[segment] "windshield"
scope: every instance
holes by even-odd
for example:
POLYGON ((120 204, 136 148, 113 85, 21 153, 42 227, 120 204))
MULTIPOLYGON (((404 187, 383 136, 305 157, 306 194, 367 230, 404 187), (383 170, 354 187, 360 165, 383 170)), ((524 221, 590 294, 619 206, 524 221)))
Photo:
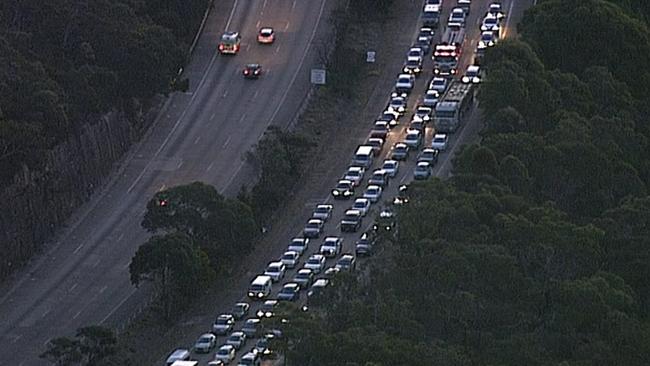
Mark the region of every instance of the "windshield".
POLYGON ((437 55, 439 56, 435 56, 434 61, 437 62, 447 63, 456 62, 456 58, 455 56, 447 55, 443 55, 445 56, 437 55))
POLYGON ((443 118, 454 118, 455 116, 455 111, 436 111, 436 117, 443 118))
POLYGON ((252 285, 251 288, 252 291, 261 291, 265 288, 261 285, 252 285))

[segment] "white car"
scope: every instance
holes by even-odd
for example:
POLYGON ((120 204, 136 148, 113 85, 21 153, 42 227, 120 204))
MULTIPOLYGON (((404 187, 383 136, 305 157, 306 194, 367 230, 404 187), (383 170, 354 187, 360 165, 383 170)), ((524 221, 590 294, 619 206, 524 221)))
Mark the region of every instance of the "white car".
POLYGON ((482 32, 478 42, 477 49, 480 51, 484 51, 486 48, 495 46, 497 42, 497 38, 494 32, 492 31, 486 31, 482 32))
POLYGON ((467 67, 465 74, 461 79, 462 83, 469 84, 469 83, 476 84, 480 83, 481 81, 480 70, 479 66, 475 65, 471 65, 467 67))
POLYGON ((446 78, 440 77, 434 77, 431 81, 430 86, 429 84, 429 89, 437 91, 440 95, 444 93, 447 87, 448 82, 446 78))
POLYGON ((458 0, 457 2, 457 6, 465 11, 467 17, 469 15, 471 7, 471 0, 458 0))
POLYGON ((215 355, 215 360, 217 360, 221 361, 226 364, 229 364, 233 359, 234 361, 236 351, 234 347, 235 346, 229 345, 231 344, 226 344, 221 346, 215 355))
POLYGON ((370 209, 371 203, 368 199, 364 198, 357 198, 352 206, 352 209, 357 210, 361 213, 362 216, 366 216, 370 209))
POLYGON ((412 47, 407 54, 407 59, 412 58, 419 58, 421 62, 423 58, 425 53, 423 49, 419 47, 412 47))
POLYGON ((317 205, 313 213, 312 214, 312 218, 319 219, 325 221, 327 221, 331 215, 332 210, 333 206, 329 204, 319 204, 321 205, 317 205))
POLYGON ((286 251, 281 258, 281 261, 286 267, 291 269, 296 267, 296 266, 299 262, 299 253, 294 251, 286 251))
POLYGON ((285 274, 286 270, 286 266, 280 261, 276 261, 278 262, 272 262, 268 264, 266 271, 265 269, 264 275, 271 277, 274 283, 275 282, 276 282, 283 278, 285 274))
POLYGON ((231 330, 234 325, 235 321, 233 315, 229 314, 220 314, 215 321, 212 328, 214 334, 220 335, 227 334, 231 330))
POLYGON ((425 106, 418 106, 412 118, 412 120, 420 120, 425 122, 429 122, 430 121, 433 114, 433 111, 431 107, 425 106))
POLYGON ((391 99, 388 106, 387 110, 392 113, 400 116, 406 112, 407 104, 407 97, 406 93, 391 93, 391 99))
POLYGON ((260 355, 256 352, 253 351, 246 353, 240 360, 237 366, 259 366, 260 364, 260 355))
POLYGON ((505 14, 503 13, 501 4, 494 2, 496 3, 491 3, 489 6, 488 14, 492 14, 491 15, 496 17, 499 19, 505 18, 505 14))
POLYGON ((429 163, 421 161, 422 162, 418 162, 414 171, 414 179, 417 180, 425 180, 431 177, 432 175, 432 169, 429 163))
POLYGON ((311 256, 310 256, 306 263, 305 262, 304 268, 310 269, 311 270, 316 274, 320 273, 323 269, 325 266, 326 259, 323 255, 319 254, 315 254, 311 256))
POLYGON ((226 339, 226 344, 233 346, 236 350, 238 350, 243 347, 246 341, 246 334, 240 331, 236 331, 238 332, 234 332, 226 339))
POLYGON ((288 247, 288 251, 293 251, 297 252, 301 255, 308 249, 309 239, 307 238, 293 238, 291 242, 288 247))
POLYGON ((413 89, 415 82, 415 76, 411 74, 400 74, 395 85, 395 89, 399 92, 409 92, 413 89))
POLYGON ((391 178, 395 177, 397 175, 399 167, 399 162, 395 160, 392 160, 388 159, 390 160, 385 160, 383 164, 381 169, 382 169, 388 173, 391 178))
POLYGON ((423 105, 429 107, 434 108, 437 104, 439 100, 440 93, 436 90, 430 89, 426 91, 426 92, 423 99, 423 105))
POLYGON ((321 233, 323 229, 324 223, 324 221, 319 219, 309 219, 303 230, 303 235, 308 238, 313 238, 318 237, 321 233))
POLYGON ((448 141, 448 136, 445 134, 435 134, 431 145, 432 148, 440 151, 444 151, 447 149, 448 141))
POLYGON ((343 239, 338 237, 326 237, 323 242, 321 246, 319 251, 322 255, 326 257, 330 257, 338 255, 341 251, 343 246, 343 239))
POLYGON ((404 140, 404 143, 408 146, 413 149, 418 149, 422 142, 422 135, 420 131, 418 130, 411 130, 411 129, 407 131, 407 134, 404 140))
POLYGON ((448 21, 448 26, 453 27, 463 27, 465 26, 466 14, 465 10, 462 8, 459 7, 452 9, 448 21))
POLYGON ((372 203, 378 202, 381 197, 382 193, 382 189, 380 186, 374 185, 369 185, 363 195, 363 197, 369 199, 372 203))
POLYGON ((489 31, 493 31, 497 37, 499 36, 500 28, 500 19, 497 17, 493 15, 488 13, 481 23, 481 27, 480 28, 481 32, 489 31))
POLYGON ((216 345, 216 336, 211 333, 205 333, 199 337, 195 344, 194 348, 197 353, 207 353, 211 351, 216 345))
POLYGON ((356 166, 353 166, 349 167, 343 179, 348 180, 352 182, 354 186, 358 186, 362 181, 365 173, 365 169, 362 167, 356 166))

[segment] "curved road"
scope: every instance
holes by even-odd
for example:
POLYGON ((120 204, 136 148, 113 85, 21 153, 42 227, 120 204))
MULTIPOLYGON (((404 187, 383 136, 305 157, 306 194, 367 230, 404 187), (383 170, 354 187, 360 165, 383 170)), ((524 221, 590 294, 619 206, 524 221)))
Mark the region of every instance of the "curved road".
POLYGON ((129 282, 128 265, 135 249, 149 237, 139 226, 147 201, 153 193, 162 188, 198 180, 213 184, 222 192, 237 192, 240 182, 246 179, 243 156, 256 142, 270 124, 286 125, 292 120, 309 88, 308 71, 317 52, 309 47, 326 29, 326 18, 332 0, 233 0, 232 6, 223 0, 212 10, 185 76, 190 78, 192 91, 172 96, 143 141, 133 149, 109 182, 89 203, 83 206, 61 234, 60 239, 8 284, 3 287, 0 302, 0 365, 41 365, 38 355, 51 337, 73 335, 77 328, 93 324, 117 325, 123 323, 144 301, 149 291, 136 291, 129 282), (225 29, 239 31, 242 36, 242 49, 237 56, 221 56, 215 52, 218 39, 225 29), (266 73, 258 80, 244 80, 241 74, 242 65, 249 62, 263 63, 266 73), (261 25, 276 28, 276 42, 271 45, 258 45, 255 32, 261 25))

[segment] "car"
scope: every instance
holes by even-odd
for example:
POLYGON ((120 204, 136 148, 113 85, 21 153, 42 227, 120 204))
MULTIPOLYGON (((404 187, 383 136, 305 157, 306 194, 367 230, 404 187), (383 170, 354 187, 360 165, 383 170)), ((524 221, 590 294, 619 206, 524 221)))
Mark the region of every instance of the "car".
POLYGON ((471 0, 458 0, 457 2, 457 6, 465 11, 466 16, 469 16, 470 12, 471 4, 471 0))
POLYGON ((264 273, 264 275, 269 276, 272 280, 273 282, 277 282, 283 278, 285 274, 286 270, 286 268, 285 264, 281 261, 277 261, 275 262, 270 262, 267 267, 264 273))
POLYGON ((222 34, 218 47, 218 49, 221 54, 237 54, 240 48, 241 44, 241 38, 238 32, 229 31, 222 34))
POLYGON ((393 93, 389 102, 387 109, 390 112, 397 113, 399 117, 406 112, 407 106, 407 99, 403 94, 393 93))
POLYGON ((226 364, 222 361, 217 359, 213 359, 207 363, 207 366, 225 366, 226 364))
POLYGON ((415 82, 415 76, 411 74, 399 74, 395 86, 395 90, 399 92, 404 92, 408 93, 413 89, 415 82))
POLYGON ((325 257, 325 258, 329 257, 333 257, 337 255, 341 252, 343 244, 343 239, 339 237, 330 236, 325 238, 320 248, 319 253, 325 257))
POLYGON ((383 188, 384 188, 389 185, 390 175, 385 171, 381 169, 376 169, 373 173, 371 177, 369 178, 368 183, 370 185, 377 185, 383 188))
POLYGON ((394 212, 389 208, 384 208, 379 214, 375 223, 373 226, 373 230, 376 234, 381 231, 385 232, 389 232, 394 231, 397 221, 394 212))
POLYGON ((494 32, 495 36, 499 37, 500 31, 500 19, 497 17, 493 15, 488 13, 484 19, 483 20, 480 27, 481 32, 490 31, 494 32))
POLYGON ((217 360, 221 361, 226 364, 229 364, 233 359, 234 361, 236 351, 235 347, 229 344, 223 344, 216 353, 215 356, 215 360, 217 360))
POLYGON ((171 365, 175 362, 178 361, 189 360, 190 358, 190 351, 186 349, 180 348, 175 350, 170 354, 166 360, 166 365, 171 365))
POLYGON ((339 259, 336 264, 335 268, 337 268, 343 271, 347 271, 351 272, 355 270, 356 268, 356 259, 354 255, 350 254, 343 254, 339 259))
POLYGON ((307 238, 317 238, 321 233, 323 229, 324 223, 324 221, 319 219, 310 219, 307 223, 303 229, 303 235, 307 238))
POLYGON ((466 13, 464 9, 459 7, 455 7, 457 8, 453 8, 449 16, 447 25, 450 27, 464 27, 465 25, 466 17, 466 13))
POLYGON ((440 94, 439 91, 432 89, 428 89, 430 90, 427 90, 423 98, 422 104, 427 107, 434 108, 437 104, 438 103, 440 94))
POLYGON ((266 356, 270 355, 272 352, 270 348, 269 348, 271 341, 275 338, 273 334, 266 334, 258 340, 253 350, 253 352, 266 356))
POLYGON ((433 113, 433 109, 430 107, 422 105, 421 105, 417 107, 413 116, 413 120, 421 120, 425 122, 429 122, 431 120, 433 113))
POLYGON ((495 46, 498 40, 494 32, 492 31, 485 31, 483 32, 482 32, 478 42, 477 49, 477 51, 484 51, 486 48, 495 46))
POLYGON ((296 283, 286 283, 278 294, 278 300, 283 301, 295 301, 299 299, 300 284, 296 283))
MULTIPOLYGON (((312 218, 321 220, 326 221, 330 218, 332 210, 333 210, 333 205, 329 204, 320 204, 318 205, 317 205, 312 214, 312 218)), ((300 255, 301 253, 302 255, 302 251, 298 251, 300 255)), ((344 178, 347 179, 349 178, 344 178)), ((293 249, 288 249, 291 250, 293 249)))
MULTIPOLYGON (((360 211, 355 209, 348 209, 345 213, 340 223, 340 228, 341 232, 354 232, 358 231, 362 224, 362 215, 360 211)), ((325 255, 330 257, 334 255, 332 255, 325 255)))
POLYGON ((404 64, 402 71, 403 72, 407 74, 411 74, 415 75, 419 74, 422 70, 422 58, 420 57, 409 57, 405 63, 404 64))
POLYGON ((418 162, 414 170, 414 179, 417 180, 424 180, 430 178, 432 174, 432 170, 430 164, 427 162, 418 162))
POLYGON ((327 278, 331 279, 332 278, 341 271, 340 268, 332 267, 328 268, 327 268, 324 273, 324 277, 327 278))
POLYGON ((250 304, 249 304, 245 302, 237 302, 233 307, 231 311, 231 313, 235 320, 238 320, 244 317, 248 312, 250 308, 250 304))
POLYGON ((275 36, 274 29, 270 27, 264 27, 260 29, 258 33, 257 38, 258 43, 265 44, 270 44, 274 42, 275 38, 275 36))
POLYGON ((431 38, 427 36, 418 36, 415 43, 414 42, 414 47, 416 47, 422 49, 424 54, 428 54, 431 49, 431 38))
POLYGON ((438 91, 439 95, 444 94, 445 90, 446 92, 448 82, 446 78, 442 77, 433 77, 429 85, 429 90, 433 90, 438 91))
POLYGON ((309 240, 308 238, 293 238, 288 247, 287 250, 292 251, 298 252, 301 256, 308 248, 309 240))
MULTIPOLYGON (((365 168, 357 166, 350 166, 346 172, 343 178, 345 180, 351 181, 352 182, 354 186, 359 186, 363 179, 365 172, 365 168)), ((328 219, 331 212, 331 210, 332 206, 330 204, 330 211, 328 211, 328 219)))
POLYGON ((312 297, 319 294, 321 291, 329 285, 331 281, 327 278, 321 278, 317 280, 316 280, 307 293, 308 297, 312 297))
POLYGON ((231 314, 220 314, 216 319, 214 323, 212 328, 212 332, 217 335, 222 335, 226 334, 231 330, 235 323, 235 317, 231 314))
POLYGON ((259 356, 258 353, 252 351, 243 355, 237 365, 238 366, 260 366, 261 362, 260 354, 259 356))
POLYGON ((395 160, 391 160, 389 159, 384 161, 381 169, 387 172, 389 176, 389 177, 393 178, 397 175, 399 167, 399 162, 395 160))
POLYGON ((286 267, 287 268, 291 269, 296 267, 299 261, 299 253, 294 251, 286 251, 281 258, 281 261, 286 267))
POLYGON ((211 333, 205 333, 199 337, 199 338, 195 343, 194 348, 195 352, 200 353, 209 353, 216 345, 216 336, 211 333))
POLYGON ((497 18, 497 19, 501 19, 505 17, 505 13, 502 11, 502 7, 501 3, 497 2, 494 2, 489 5, 488 14, 489 14, 497 18))
POLYGON ((408 185, 401 185, 398 189, 398 193, 396 197, 394 197, 393 202, 394 205, 401 205, 405 204, 409 202, 408 189, 408 185))
POLYGON ((410 148, 415 149, 419 148, 422 143, 422 134, 420 131, 416 130, 408 130, 405 139, 404 138, 404 143, 410 147, 410 148))
POLYGON ((310 256, 306 263, 305 262, 304 268, 312 270, 315 274, 316 274, 320 273, 323 269, 324 268, 326 259, 323 255, 319 254, 315 254, 311 256, 310 256))
POLYGON ((258 318, 248 318, 242 327, 242 332, 244 332, 248 338, 253 338, 257 336, 261 333, 262 329, 262 324, 260 319, 258 318))
POLYGON ((301 289, 304 288, 308 287, 313 281, 314 277, 314 273, 311 269, 305 268, 301 268, 294 277, 292 281, 301 285, 301 289))
POLYGON ((435 34, 435 32, 433 28, 429 27, 421 27, 418 33, 418 37, 427 37, 429 40, 430 41, 432 40, 435 34))
POLYGON ((242 72, 244 77, 248 79, 257 79, 262 73, 262 66, 259 64, 246 64, 242 72))
POLYGON ((428 162, 432 167, 438 160, 439 150, 438 150, 431 148, 424 148, 420 153, 417 158, 417 162, 428 162))
POLYGON ((391 160, 394 160, 398 161, 407 159, 409 154, 409 146, 402 142, 397 142, 393 147, 391 154, 391 160))
POLYGON ((351 208, 360 212, 362 216, 366 216, 368 212, 369 212, 371 207, 371 203, 368 199, 364 198, 357 198, 353 204, 351 208))
POLYGON ((363 195, 364 198, 368 198, 372 203, 378 202, 381 197, 382 192, 382 188, 379 186, 373 185, 371 185, 366 188, 366 190, 363 195))
POLYGON ((399 117, 402 115, 399 113, 394 111, 386 110, 379 116, 377 120, 380 121, 384 121, 388 122, 390 128, 392 128, 398 125, 399 123, 399 117))
MULTIPOLYGON (((372 137, 366 141, 365 145, 368 146, 372 146, 375 155, 379 155, 383 147, 384 141, 382 138, 372 137)), ((390 124, 389 127, 390 129, 390 124)))
POLYGON ((406 132, 408 133, 412 131, 420 132, 423 136, 425 132, 426 126, 425 122, 419 119, 415 119, 410 122, 406 132))
POLYGON ((231 345, 237 350, 241 349, 244 345, 246 341, 246 334, 240 331, 236 331, 238 332, 234 332, 227 338, 226 343, 227 344, 231 345))
MULTIPOLYGON (((339 180, 335 187, 332 191, 332 196, 336 199, 348 199, 354 195, 354 184, 349 180, 339 180)), ((318 233, 320 235, 320 229, 318 233)), ((322 229, 322 224, 321 227, 322 229)))
POLYGON ((256 313, 257 317, 261 319, 262 318, 270 318, 274 316, 275 314, 275 310, 276 308, 279 304, 278 300, 266 300, 260 308, 256 313))
POLYGON ((366 232, 356 241, 355 246, 355 254, 358 256, 368 256, 372 254, 376 239, 376 238, 372 232, 370 233, 366 232))
POLYGON ((424 52, 421 48, 417 47, 414 47, 410 48, 407 54, 407 59, 412 58, 418 58, 420 61, 421 62, 424 56, 424 52))
POLYGON ((447 148, 448 142, 448 138, 447 134, 435 134, 432 141, 431 147, 434 149, 441 151, 445 151, 447 148))
POLYGON ((383 140, 385 140, 388 135, 390 131, 390 127, 388 122, 379 120, 375 122, 371 130, 370 135, 371 138, 379 138, 383 140))
POLYGON ((481 82, 481 71, 479 66, 475 65, 469 65, 466 70, 465 75, 461 78, 461 82, 467 84, 471 83, 473 84, 477 84, 481 82))

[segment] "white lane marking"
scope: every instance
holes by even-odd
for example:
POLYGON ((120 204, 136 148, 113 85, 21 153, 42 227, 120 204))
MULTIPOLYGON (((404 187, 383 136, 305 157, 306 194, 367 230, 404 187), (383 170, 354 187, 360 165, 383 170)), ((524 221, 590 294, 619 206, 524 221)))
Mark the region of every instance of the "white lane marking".
POLYGON ((18 340, 22 338, 22 335, 19 335, 15 337, 14 338, 12 342, 12 343, 16 343, 18 340))
POLYGON ((513 9, 514 1, 511 1, 507 16, 505 29, 504 34, 504 38, 506 38, 509 28, 509 23, 511 18, 511 14, 513 9))
POLYGON ((292 6, 291 9, 292 10, 295 8, 296 4, 296 0, 293 0, 292 6))
POLYGON ((176 169, 180 169, 181 167, 184 163, 184 162, 181 158, 181 160, 178 164, 176 169))
POLYGON ((256 98, 259 92, 259 89, 258 89, 254 92, 253 97, 254 98, 256 98))
POLYGON ((85 244, 86 243, 81 243, 73 252, 73 254, 76 254, 85 244))
POLYGON ((78 311, 73 317, 73 319, 75 319, 81 314, 82 310, 78 311))
POLYGON ((47 339, 43 344, 45 347, 50 341, 50 339, 47 339))
POLYGON ((278 46, 274 52, 276 54, 278 54, 280 50, 281 46, 282 45, 278 45, 278 46))
POLYGON ((263 5, 263 10, 265 8, 267 4, 267 0, 264 0, 263 5))
POLYGON ((246 47, 246 51, 249 51, 250 49, 250 45, 249 43, 246 47))
MULTIPOLYGON (((277 114, 284 103, 288 95, 289 90, 291 90, 294 83, 303 65, 306 58, 307 52, 311 49, 313 40, 321 20, 325 5, 327 2, 327 0, 323 0, 316 23, 312 29, 312 32, 309 39, 308 45, 303 52, 302 56, 297 68, 293 75, 288 87, 285 90, 281 98, 280 102, 267 122, 267 127, 271 124, 277 114)), ((239 172, 243 166, 245 162, 243 160, 239 165, 235 171, 231 176, 225 186, 223 190, 227 189, 232 182, 234 178, 239 172)))
POLYGON ((215 112, 211 115, 210 120, 213 120, 216 115, 216 112, 215 112))
POLYGON ((285 26, 284 31, 287 31, 289 27, 290 23, 290 21, 287 21, 286 25, 285 26))
POLYGON ((105 286, 104 286, 99 290, 99 294, 103 293, 108 287, 106 284, 105 286))
POLYGON ((247 115, 245 112, 240 118, 238 122, 238 124, 241 124, 244 119, 245 119, 247 115))
POLYGON ((99 325, 101 325, 123 305, 136 291, 135 287, 131 292, 114 307, 99 323, 99 325))
POLYGON ((122 240, 124 236, 124 233, 121 233, 117 240, 118 242, 122 240))
POLYGON ((223 148, 226 148, 229 143, 231 139, 231 137, 230 135, 223 145, 223 148))
POLYGON ((208 167, 206 170, 206 172, 211 170, 214 164, 214 160, 208 167))
POLYGON ((78 285, 78 283, 73 284, 69 289, 68 292, 72 292, 78 285))
POLYGON ((124 270, 129 269, 129 267, 131 263, 130 259, 123 267, 124 270))
POLYGON ((93 266, 93 268, 96 268, 101 262, 101 258, 97 260, 93 266))
MULTIPOLYGON (((163 141, 158 149, 138 176, 128 189, 127 193, 131 192, 135 186, 142 178, 153 162, 162 151, 169 141, 177 129, 187 113, 190 106, 194 103, 199 91, 205 83, 206 78, 213 66, 218 53, 214 52, 212 57, 199 83, 195 93, 190 100, 183 112, 179 117, 166 137, 163 141)), ((225 28, 228 29, 234 15, 238 0, 235 0, 225 28)))
POLYGON ((228 94, 228 90, 225 90, 225 91, 222 96, 223 98, 227 98, 226 97, 228 94))
POLYGON ((261 20, 258 20, 256 24, 256 28, 260 29, 258 28, 260 28, 261 20))
POLYGON ((42 317, 43 318, 48 314, 50 313, 51 309, 51 308, 47 310, 42 314, 41 318, 42 317))

